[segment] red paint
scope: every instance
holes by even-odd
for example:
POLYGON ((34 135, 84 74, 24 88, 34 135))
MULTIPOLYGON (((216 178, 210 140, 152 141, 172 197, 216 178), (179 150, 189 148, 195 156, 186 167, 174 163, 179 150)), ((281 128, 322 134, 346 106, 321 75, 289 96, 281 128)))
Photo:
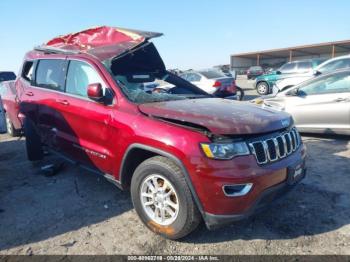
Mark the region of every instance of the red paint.
POLYGON ((165 117, 176 119, 201 125, 207 128, 212 132, 216 134, 228 134, 232 135, 239 134, 258 134, 265 133, 280 129, 284 129, 281 122, 282 119, 291 118, 288 114, 266 109, 262 109, 250 103, 244 102, 239 102, 225 99, 215 98, 208 98, 206 99, 184 100, 156 103, 150 103, 139 105, 140 110, 146 114, 161 117, 165 117))
MULTIPOLYGON (((106 106, 97 102, 31 86, 27 81, 19 77, 16 84, 25 115, 36 121, 40 119, 39 127, 45 133, 42 138, 45 143, 62 151, 74 159, 97 168, 101 171, 113 175, 118 181, 123 158, 129 146, 136 143, 152 147, 167 152, 181 161, 187 170, 204 211, 213 214, 234 214, 246 211, 264 190, 286 180, 286 168, 290 165, 305 158, 305 148, 302 146, 290 156, 280 161, 262 167, 258 166, 253 155, 238 157, 227 161, 211 160, 204 156, 198 144, 211 141, 204 133, 160 120, 154 117, 170 118, 193 123, 203 126, 215 134, 246 135, 252 135, 270 132, 283 128, 281 120, 291 117, 286 114, 260 109, 253 105, 221 99, 206 99, 184 100, 138 105, 131 102, 126 98, 100 60, 88 53, 83 53, 70 55, 46 54, 33 50, 26 55, 25 60, 47 58, 73 59, 87 62, 99 73, 105 84, 113 90, 115 97, 113 105, 106 106), (225 184, 238 184, 240 183, 254 183, 253 189, 249 194, 243 197, 231 198, 224 195, 221 187, 225 184), (56 128, 56 133, 51 129, 56 128)), ((64 41, 74 44, 80 42, 89 43, 89 31, 81 36, 72 35, 51 41, 47 44, 60 46, 64 41)), ((92 46, 105 46, 94 38, 92 46)))
POLYGON ((19 110, 19 106, 16 93, 15 86, 15 81, 7 81, 1 83, 3 90, 1 97, 3 104, 5 110, 13 125, 15 129, 21 129, 22 124, 21 123, 20 117, 18 114, 19 110))

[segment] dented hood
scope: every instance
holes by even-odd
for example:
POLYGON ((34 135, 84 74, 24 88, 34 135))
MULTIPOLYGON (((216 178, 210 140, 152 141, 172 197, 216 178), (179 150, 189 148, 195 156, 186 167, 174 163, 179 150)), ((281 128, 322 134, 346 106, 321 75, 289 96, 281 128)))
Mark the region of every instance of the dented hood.
POLYGON ((40 49, 49 49, 49 48, 66 51, 86 53, 93 55, 99 59, 104 60, 112 58, 134 48, 152 38, 161 36, 163 33, 149 32, 115 27, 102 26, 98 27, 92 28, 86 30, 57 37, 37 48, 40 49))
POLYGON ((268 109, 263 109, 253 104, 223 99, 211 98, 204 99, 182 100, 150 103, 139 105, 139 110, 145 114, 155 117, 170 121, 174 120, 178 123, 192 123, 206 128, 214 134, 220 135, 259 134, 275 131, 288 127, 293 121, 290 115, 286 113, 268 109))

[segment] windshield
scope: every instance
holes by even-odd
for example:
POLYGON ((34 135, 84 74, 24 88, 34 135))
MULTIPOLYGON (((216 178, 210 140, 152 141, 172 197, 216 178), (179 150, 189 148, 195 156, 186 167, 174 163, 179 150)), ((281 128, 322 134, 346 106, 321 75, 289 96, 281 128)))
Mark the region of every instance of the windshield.
POLYGON ((201 98, 211 96, 200 89, 183 79, 169 72, 165 71, 164 73, 149 74, 149 73, 125 75, 112 75, 115 81, 130 101, 141 104, 145 103, 166 101, 188 99, 201 98))
POLYGON ((226 76, 222 73, 216 70, 203 70, 198 72, 203 75, 207 78, 209 79, 220 78, 224 77, 226 76))

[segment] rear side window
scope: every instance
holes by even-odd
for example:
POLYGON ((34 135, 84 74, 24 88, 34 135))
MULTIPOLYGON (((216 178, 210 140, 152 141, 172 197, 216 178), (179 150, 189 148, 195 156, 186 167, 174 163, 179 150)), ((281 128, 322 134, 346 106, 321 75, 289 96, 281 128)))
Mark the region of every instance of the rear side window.
POLYGON ((55 59, 49 59, 45 60, 39 60, 38 65, 36 71, 35 81, 37 86, 58 91, 64 91, 64 74, 66 61, 65 60, 55 59))
POLYGON ((70 61, 68 71, 66 82, 66 92, 72 94, 84 97, 87 97, 87 89, 89 84, 99 83, 104 87, 104 83, 100 76, 93 67, 88 64, 84 62, 78 61, 70 61))

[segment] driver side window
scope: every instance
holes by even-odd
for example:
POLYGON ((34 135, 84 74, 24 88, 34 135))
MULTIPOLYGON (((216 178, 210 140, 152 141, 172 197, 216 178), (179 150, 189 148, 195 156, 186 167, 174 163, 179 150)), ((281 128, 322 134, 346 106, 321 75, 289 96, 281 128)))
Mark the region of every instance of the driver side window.
POLYGON ((340 59, 342 60, 337 60, 329 63, 320 68, 319 69, 320 72, 327 72, 332 71, 343 68, 349 67, 350 62, 349 61, 350 59, 340 59))
POLYGON ((66 92, 70 94, 77 95, 83 97, 87 97, 87 88, 89 84, 98 83, 102 85, 103 89, 105 89, 104 82, 101 78, 99 74, 88 64, 84 62, 72 60, 69 64, 66 82, 66 92))
POLYGON ((304 95, 317 95, 322 94, 337 93, 350 92, 350 74, 347 72, 342 72, 325 77, 321 78, 317 81, 314 82, 299 89, 299 92, 304 95))

